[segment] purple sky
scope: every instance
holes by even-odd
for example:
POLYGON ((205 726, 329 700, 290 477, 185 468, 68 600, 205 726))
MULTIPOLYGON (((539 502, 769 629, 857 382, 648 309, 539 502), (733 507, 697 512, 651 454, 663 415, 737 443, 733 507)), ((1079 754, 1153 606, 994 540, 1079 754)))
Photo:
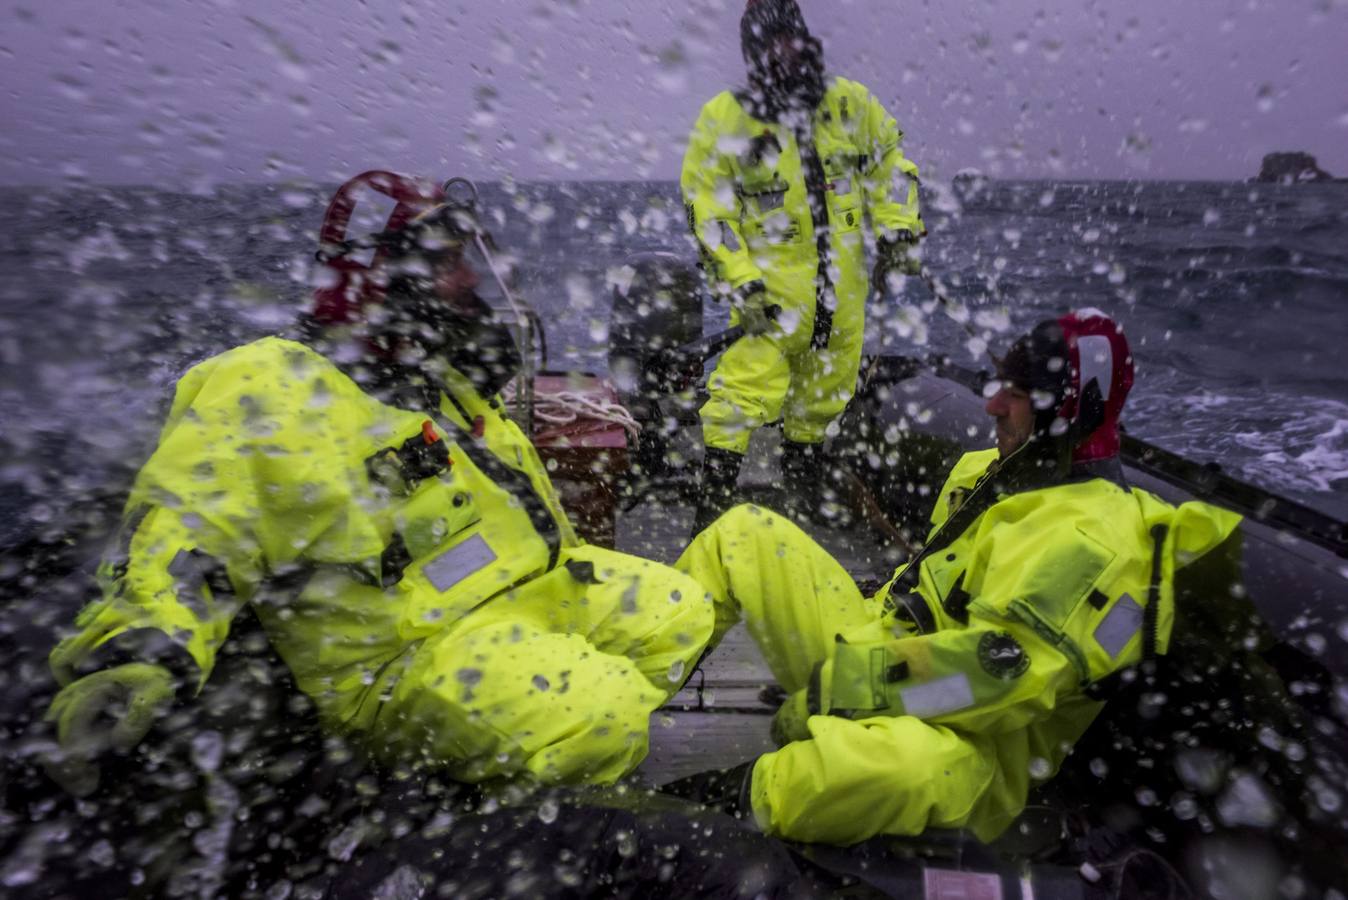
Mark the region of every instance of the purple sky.
MULTIPOLYGON (((718 90, 743 81, 737 34, 742 0, 696 0, 672 4, 616 0, 284 0, 24 0, 9 6, 0 38, 0 183, 50 183, 72 178, 171 185, 284 178, 338 179, 365 168, 382 167, 431 175, 541 179, 676 177, 688 130, 701 104, 718 90)), ((1333 174, 1348 176, 1348 0, 1135 0, 1125 3, 1011 0, 1005 2, 802 0, 809 24, 824 40, 830 70, 865 82, 904 124, 908 152, 931 178, 948 178, 964 166, 1010 177, 1242 178, 1254 173, 1265 151, 1307 149, 1333 174)))

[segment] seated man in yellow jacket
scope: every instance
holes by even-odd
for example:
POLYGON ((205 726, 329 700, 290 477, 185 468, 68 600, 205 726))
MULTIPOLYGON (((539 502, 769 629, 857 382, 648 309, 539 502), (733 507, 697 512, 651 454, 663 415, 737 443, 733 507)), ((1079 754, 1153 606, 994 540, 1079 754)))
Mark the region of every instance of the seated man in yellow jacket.
POLYGON ((747 333, 726 350, 708 381, 709 399, 700 410, 705 451, 694 534, 729 507, 752 430, 782 417, 784 440, 780 467, 802 514, 817 508, 830 479, 821 452, 827 428, 850 400, 857 380, 864 335, 864 307, 871 285, 882 291, 892 270, 911 272, 915 261, 909 254, 925 230, 918 209, 917 167, 901 152, 902 130, 877 99, 859 82, 825 76, 821 45, 808 30, 796 0, 748 0, 741 21, 741 49, 748 68, 748 89, 720 93, 704 106, 692 132, 682 165, 681 188, 711 290, 730 301, 733 319, 747 333), (865 271, 864 220, 876 234, 878 259, 870 278, 865 271))
POLYGON ((985 841, 1001 833, 1022 811, 1031 785, 1049 778, 1101 709, 1089 689, 1119 670, 1166 651, 1174 620, 1175 571, 1220 544, 1238 524, 1239 516, 1193 501, 1177 508, 1127 484, 1119 461, 1118 419, 1134 375, 1128 344, 1114 321, 1090 309, 1043 323, 1015 343, 1000 365, 1000 387, 985 407, 996 420, 997 449, 968 453, 957 463, 937 498, 925 547, 873 597, 863 597, 843 567, 795 526, 769 511, 746 505, 731 510, 695 539, 676 565, 705 585, 717 608, 717 637, 742 617, 788 697, 773 723, 780 749, 732 770, 695 776, 668 788, 752 817, 765 832, 795 840, 849 844, 880 834, 915 835, 929 828, 968 828, 985 841))
POLYGON ((462 251, 476 236, 464 210, 439 206, 406 228, 380 237, 388 282, 377 311, 323 344, 331 359, 303 344, 277 338, 261 339, 202 362, 182 376, 156 450, 139 472, 126 505, 121 547, 100 566, 101 598, 86 607, 49 659, 61 689, 49 711, 61 748, 47 769, 70 790, 83 795, 97 788, 100 751, 135 747, 174 698, 190 698, 207 682, 239 609, 250 603, 268 637, 330 732, 347 736, 377 758, 439 769, 469 783, 499 776, 553 782, 609 783, 633 769, 646 754, 649 715, 676 690, 711 636, 714 616, 700 585, 670 568, 581 543, 573 532, 535 449, 506 414, 496 391, 515 373, 519 358, 511 338, 478 297, 462 251))

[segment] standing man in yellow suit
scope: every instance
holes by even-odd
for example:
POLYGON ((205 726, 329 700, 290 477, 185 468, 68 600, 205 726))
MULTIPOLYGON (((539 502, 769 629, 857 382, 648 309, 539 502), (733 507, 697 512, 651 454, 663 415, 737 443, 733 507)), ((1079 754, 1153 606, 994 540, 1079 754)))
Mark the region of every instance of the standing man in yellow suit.
POLYGON ((676 565, 704 584, 716 605, 718 636, 742 617, 788 697, 773 723, 780 749, 732 770, 700 774, 666 788, 753 818, 766 833, 796 840, 849 845, 879 834, 913 835, 930 828, 966 827, 986 841, 1001 833, 1023 809, 1031 783, 1049 778, 1102 708, 1090 689, 1121 670, 1167 650, 1175 614, 1175 572, 1219 545, 1237 527, 1239 516, 1193 501, 1176 508, 1126 483, 1119 459, 1118 418, 1134 376, 1128 345, 1114 321, 1089 309, 1042 323, 1014 344, 1000 366, 1001 387, 985 407, 996 420, 997 449, 968 453, 958 461, 937 498, 925 547, 873 597, 863 597, 845 570, 797 527, 769 511, 746 505, 731 510, 695 538, 676 565))
POLYGON ((843 78, 825 78, 821 45, 809 32, 795 0, 750 0, 741 19, 741 48, 748 67, 748 89, 721 93, 705 105, 693 130, 682 167, 681 188, 713 293, 729 299, 733 319, 747 334, 726 351, 709 380, 710 398, 701 410, 706 452, 695 533, 728 507, 752 430, 783 416, 785 441, 781 463, 788 487, 808 504, 825 480, 819 450, 829 423, 841 412, 854 391, 862 351, 864 308, 870 284, 882 290, 888 273, 913 269, 912 252, 924 230, 918 207, 917 167, 901 154, 901 129, 863 85, 843 78), (867 279, 862 222, 868 216, 877 235, 877 265, 867 279))
POLYGON ((468 783, 501 776, 552 783, 608 783, 631 771, 647 753, 649 716, 678 688, 711 636, 714 615, 700 585, 670 568, 579 542, 532 444, 508 417, 497 393, 520 363, 512 338, 472 289, 478 280, 462 254, 478 233, 461 208, 437 207, 404 228, 386 230, 378 242, 383 271, 319 297, 319 311, 342 302, 348 335, 329 330, 311 346, 278 338, 262 339, 204 361, 182 376, 156 451, 139 472, 128 500, 121 547, 100 568, 102 596, 83 610, 49 659, 61 689, 50 708, 60 747, 47 770, 77 795, 97 789, 102 750, 130 751, 173 702, 193 697, 208 680, 237 613, 248 604, 329 732, 346 736, 376 758, 440 770, 468 783), (349 314, 362 285, 385 284, 378 309, 349 314))

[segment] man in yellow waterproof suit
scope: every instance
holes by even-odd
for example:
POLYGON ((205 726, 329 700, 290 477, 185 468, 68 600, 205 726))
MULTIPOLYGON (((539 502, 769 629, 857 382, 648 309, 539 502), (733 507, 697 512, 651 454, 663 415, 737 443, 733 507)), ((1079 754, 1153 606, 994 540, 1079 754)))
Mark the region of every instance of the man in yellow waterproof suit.
POLYGON ((710 637, 714 617, 700 585, 673 569, 579 542, 534 449, 504 410, 496 391, 515 373, 520 358, 509 335, 472 290, 476 280, 462 258, 464 211, 438 208, 379 244, 390 259, 381 312, 329 347, 343 368, 305 344, 267 337, 195 365, 180 381, 157 448, 139 473, 127 503, 121 549, 100 566, 102 597, 85 608, 49 660, 62 689, 49 710, 61 747, 47 770, 79 795, 97 788, 99 751, 135 747, 174 698, 191 697, 207 681, 239 609, 250 603, 273 645, 329 731, 350 737, 378 759, 438 768, 465 782, 514 776, 552 783, 613 781, 632 770, 646 754, 649 715, 677 689, 710 637))
POLYGON ((918 208, 917 167, 903 156, 899 126, 863 85, 841 78, 825 78, 820 43, 810 35, 795 0, 750 0, 741 20, 741 43, 749 78, 748 90, 720 93, 704 106, 692 133, 682 167, 681 188, 713 293, 729 298, 733 319, 747 334, 727 349, 708 382, 710 398, 700 411, 706 451, 695 533, 731 504, 736 480, 754 428, 784 417, 783 472, 794 492, 816 498, 825 479, 820 449, 829 425, 854 393, 863 342, 864 307, 871 282, 881 289, 889 271, 911 271, 913 250, 924 231, 918 208), (878 237, 877 265, 868 280, 862 226, 867 216, 878 237))
POLYGON ((1042 323, 1015 344, 1002 362, 1000 389, 986 404, 997 425, 997 449, 968 453, 958 461, 937 498, 926 544, 876 595, 864 598, 841 566, 794 525, 767 510, 745 505, 731 510, 695 539, 676 564, 706 586, 717 607, 717 637, 742 617, 788 696, 773 725, 780 748, 736 769, 695 776, 666 788, 752 817, 765 832, 790 839, 848 845, 881 834, 914 835, 930 828, 970 828, 981 840, 993 839, 1017 817, 1033 784, 1050 778, 1103 706, 1089 695, 1091 686, 1167 648, 1174 616, 1175 572, 1221 543, 1238 526, 1239 516, 1194 501, 1175 508, 1125 482, 1119 459, 1118 417, 1132 382, 1133 365, 1122 331, 1100 312, 1084 311, 1042 323))

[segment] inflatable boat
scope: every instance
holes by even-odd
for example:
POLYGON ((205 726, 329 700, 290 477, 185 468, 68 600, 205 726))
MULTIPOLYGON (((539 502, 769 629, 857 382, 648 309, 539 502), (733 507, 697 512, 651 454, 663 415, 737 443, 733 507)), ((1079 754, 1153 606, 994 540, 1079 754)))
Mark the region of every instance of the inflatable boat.
MULTIPOLYGON (((10 606, 1 638, 14 663, 7 686, 0 878, 10 896, 466 897, 717 896, 1012 898, 1344 896, 1348 773, 1348 524, 1133 437, 1125 438, 1128 481, 1174 501, 1197 498, 1243 513, 1241 534, 1188 584, 1170 655, 1119 680, 1108 706, 1056 776, 1037 790, 1021 819, 992 846, 957 831, 875 840, 850 848, 794 845, 766 838, 735 819, 662 795, 655 787, 696 771, 733 765, 771 748, 767 725, 780 697, 748 638, 733 631, 652 722, 651 755, 630 780, 609 788, 568 790, 455 784, 432 772, 374 770, 344 741, 324 735, 255 621, 237 626, 202 697, 170 717, 132 757, 115 762, 101 794, 79 803, 59 793, 35 762, 49 738, 36 726, 50 688, 41 669, 53 630, 87 589, 86 566, 119 511, 119 495, 85 499, 63 535, 45 532, 7 550, 0 579, 9 598, 47 590, 53 609, 20 622, 10 606)), ((577 526, 592 540, 669 562, 687 541, 696 490, 698 386, 706 365, 737 333, 705 334, 700 275, 691 262, 667 253, 634 257, 613 296, 608 373, 550 372, 540 320, 530 316, 520 342, 534 366, 506 398, 543 453, 577 526)), ((866 359, 859 388, 830 443, 834 472, 829 502, 802 524, 865 586, 883 581, 921 536, 930 501, 957 455, 987 441, 980 392, 989 376, 936 357, 878 355, 866 359)), ((780 505, 774 432, 756 435, 742 484, 745 500, 780 505)), ((344 231, 328 218, 321 252, 343 261, 344 231)), ((406 185, 373 178, 396 194, 406 185)))

